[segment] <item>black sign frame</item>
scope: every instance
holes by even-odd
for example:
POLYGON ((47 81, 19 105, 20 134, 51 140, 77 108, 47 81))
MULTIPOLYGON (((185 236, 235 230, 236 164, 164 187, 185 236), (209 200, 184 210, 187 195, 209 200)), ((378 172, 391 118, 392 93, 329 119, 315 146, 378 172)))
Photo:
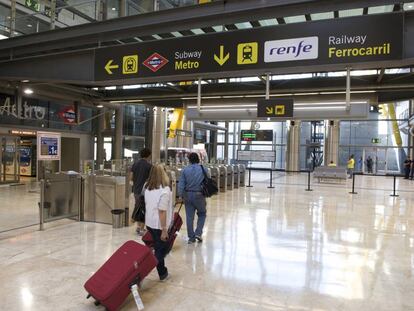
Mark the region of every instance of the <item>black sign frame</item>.
POLYGON ((294 112, 294 100, 291 98, 274 98, 276 99, 259 100, 257 107, 257 118, 288 119, 293 118, 294 112))
POLYGON ((182 76, 202 76, 255 71, 259 74, 270 72, 280 68, 320 65, 345 64, 375 62, 382 61, 401 60, 403 55, 403 42, 404 24, 403 12, 354 17, 265 27, 257 29, 240 30, 153 41, 114 47, 95 49, 95 72, 94 76, 96 81, 166 78, 182 76))

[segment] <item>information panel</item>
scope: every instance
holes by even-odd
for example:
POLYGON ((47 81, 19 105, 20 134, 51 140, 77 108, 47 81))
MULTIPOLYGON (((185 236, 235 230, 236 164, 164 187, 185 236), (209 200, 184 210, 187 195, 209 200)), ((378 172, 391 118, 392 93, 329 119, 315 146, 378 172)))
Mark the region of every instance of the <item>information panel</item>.
POLYGON ((60 160, 61 152, 60 154, 61 148, 61 137, 60 133, 37 132, 37 140, 38 160, 60 160))
POLYGON ((238 158, 236 158, 240 161, 246 161, 265 162, 272 162, 276 161, 276 153, 275 151, 255 150, 238 150, 238 158))
POLYGON ((95 56, 95 81, 116 80, 124 80, 150 77, 181 77, 187 75, 205 76, 212 73, 233 72, 249 70, 258 74, 282 67, 295 67, 316 65, 345 64, 360 62, 372 62, 401 59, 403 47, 403 14, 398 13, 344 18, 293 24, 264 27, 257 29, 240 30, 211 34, 197 35, 186 37, 160 40, 96 49, 95 56))
POLYGON ((273 131, 271 130, 242 130, 241 133, 241 140, 246 142, 253 141, 268 141, 272 142, 273 140, 273 131))

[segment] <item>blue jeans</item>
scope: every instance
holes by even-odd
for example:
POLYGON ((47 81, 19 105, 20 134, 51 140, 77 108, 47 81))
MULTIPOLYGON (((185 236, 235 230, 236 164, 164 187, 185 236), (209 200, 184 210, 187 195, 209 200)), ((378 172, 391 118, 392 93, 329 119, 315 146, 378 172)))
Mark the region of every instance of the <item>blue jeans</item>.
POLYGON ((154 253, 157 260, 158 261, 157 270, 160 277, 164 275, 168 272, 167 268, 165 267, 165 263, 164 259, 168 251, 168 242, 164 241, 161 240, 161 235, 162 231, 158 229, 154 229, 147 226, 147 228, 151 235, 153 239, 154 243, 154 253))
POLYGON ((197 236, 201 237, 203 232, 203 228, 205 223, 206 217, 206 200, 204 196, 203 196, 201 192, 185 192, 184 199, 186 213, 187 233, 189 239, 193 239, 197 236), (197 221, 197 227, 194 233, 194 219, 196 210, 198 218, 197 221))

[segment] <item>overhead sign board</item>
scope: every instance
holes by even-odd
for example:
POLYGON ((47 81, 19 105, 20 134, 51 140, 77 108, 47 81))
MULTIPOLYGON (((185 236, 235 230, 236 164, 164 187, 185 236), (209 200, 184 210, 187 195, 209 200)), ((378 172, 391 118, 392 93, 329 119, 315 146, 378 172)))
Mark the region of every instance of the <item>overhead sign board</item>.
POLYGON ((372 62, 402 59, 403 43, 403 13, 386 14, 345 18, 265 27, 250 29, 161 40, 97 49, 95 55, 95 81, 183 76, 194 75, 204 76, 210 74, 250 70, 259 74, 285 67, 338 64, 350 64, 360 62, 372 62))
POLYGON ((276 99, 262 100, 258 101, 257 114, 257 118, 293 118, 294 103, 294 99, 288 99, 278 98, 276 99))

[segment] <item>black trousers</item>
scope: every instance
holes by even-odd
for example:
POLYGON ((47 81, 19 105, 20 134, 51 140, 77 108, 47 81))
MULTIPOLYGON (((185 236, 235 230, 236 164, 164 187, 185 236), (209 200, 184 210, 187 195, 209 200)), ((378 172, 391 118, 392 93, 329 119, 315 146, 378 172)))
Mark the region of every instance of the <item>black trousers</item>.
POLYGON ((410 168, 404 168, 405 172, 405 179, 408 179, 410 176, 410 168))
POLYGON ((154 229, 147 226, 147 228, 151 235, 154 241, 154 254, 158 261, 157 270, 160 277, 164 275, 168 272, 168 270, 165 266, 165 262, 164 259, 166 255, 168 252, 168 244, 166 241, 162 241, 161 238, 162 231, 158 229, 154 229))

